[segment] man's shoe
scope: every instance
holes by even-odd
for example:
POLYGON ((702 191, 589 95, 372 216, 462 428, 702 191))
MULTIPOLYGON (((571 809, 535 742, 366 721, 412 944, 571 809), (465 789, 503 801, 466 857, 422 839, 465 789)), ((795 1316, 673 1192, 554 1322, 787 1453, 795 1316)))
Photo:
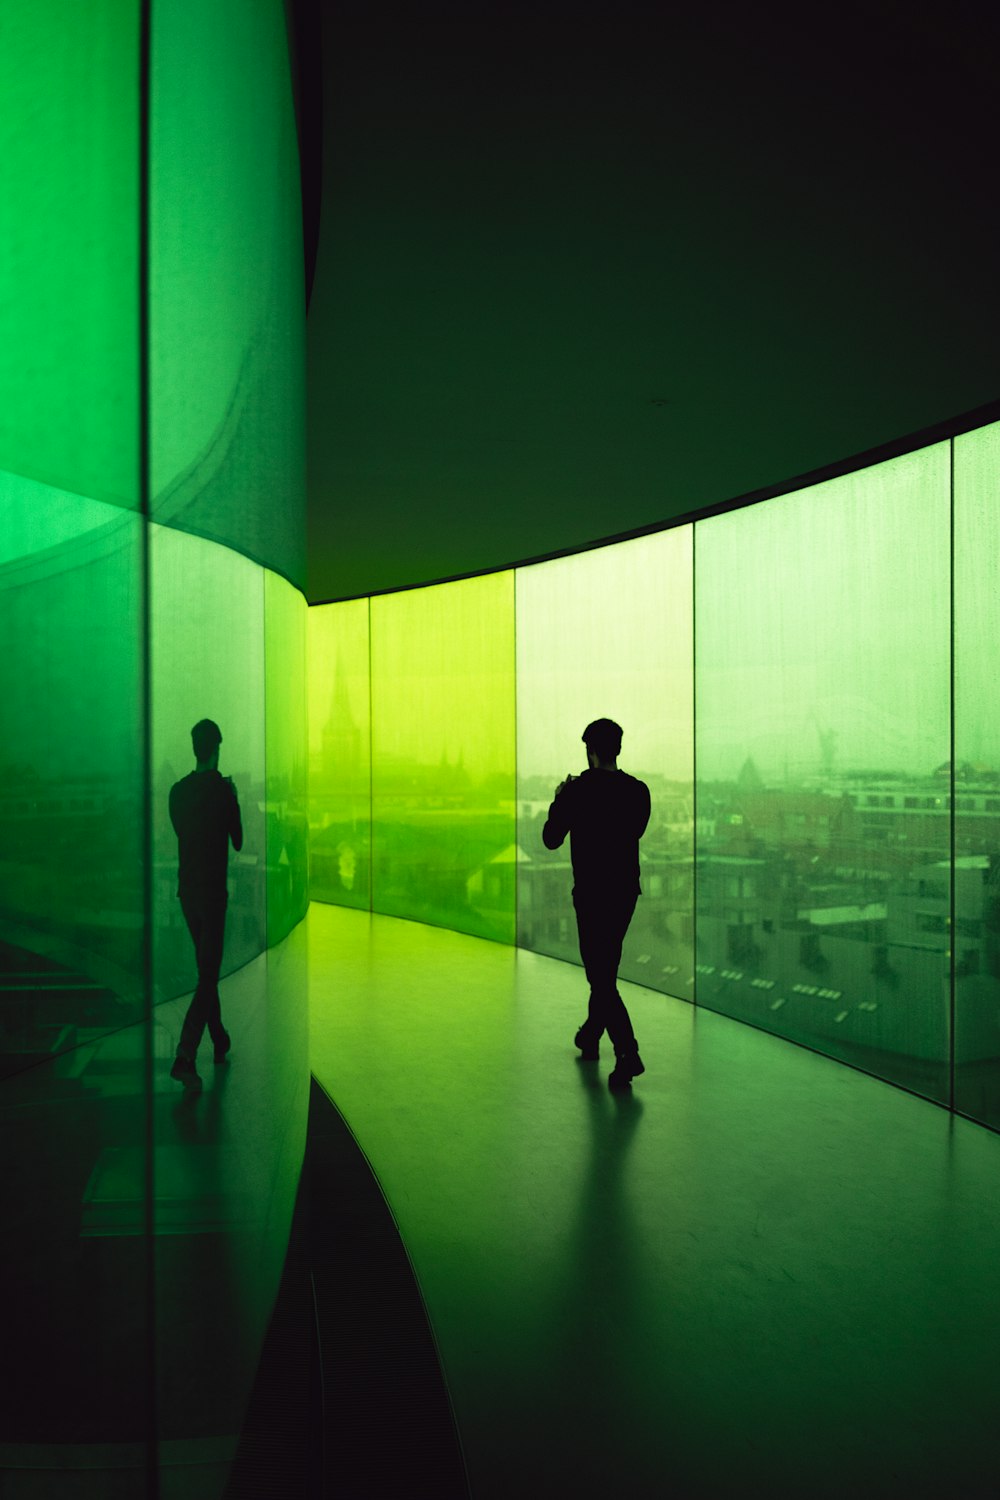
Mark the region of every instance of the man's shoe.
POLYGON ((630 1087, 632 1079, 644 1073, 645 1069, 638 1052, 637 1046, 628 1052, 616 1054, 616 1065, 608 1079, 609 1088, 613 1090, 625 1089, 630 1087))
POLYGON ((178 1054, 170 1071, 170 1076, 181 1083, 189 1091, 201 1088, 201 1079, 197 1072, 193 1061, 178 1054))
POLYGON ((220 1065, 228 1062, 228 1053, 232 1045, 231 1038, 227 1032, 223 1044, 216 1044, 214 1048, 214 1055, 213 1060, 215 1065, 220 1065))
POLYGON ((599 1061, 599 1045, 591 1041, 583 1025, 577 1032, 575 1038, 575 1045, 580 1049, 582 1056, 581 1060, 588 1061, 599 1061))

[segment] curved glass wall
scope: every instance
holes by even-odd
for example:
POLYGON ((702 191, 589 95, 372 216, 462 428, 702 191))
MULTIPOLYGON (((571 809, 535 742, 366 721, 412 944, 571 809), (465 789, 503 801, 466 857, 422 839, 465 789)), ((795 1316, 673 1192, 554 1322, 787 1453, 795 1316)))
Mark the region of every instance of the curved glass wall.
POLYGON ((304 582, 304 283, 296 125, 291 99, 284 4, 271 0, 174 0, 152 6, 151 88, 150 262, 151 494, 154 519, 230 545, 302 586, 304 582))
POLYGON ((0 686, 4 775, 0 799, 0 1176, 5 1314, 0 1399, 0 1488, 6 1496, 222 1495, 280 1276, 304 1145, 308 1075, 302 942, 295 926, 306 909, 306 605, 300 590, 304 541, 302 356, 304 307, 296 141, 281 0, 204 0, 153 6, 148 37, 139 0, 39 6, 15 6, 3 19, 0 196, 9 209, 0 255, 4 337, 0 342, 0 686), (203 716, 222 726, 221 768, 237 786, 245 840, 229 857, 221 1014, 232 1039, 231 1063, 216 1069, 207 1037, 197 1056, 203 1088, 187 1090, 169 1075, 196 977, 193 944, 177 897, 178 847, 167 804, 171 786, 194 769, 190 729, 203 716), (148 108, 149 264, 143 281, 141 122, 148 108), (149 407, 140 399, 143 313, 149 324, 149 407), (150 97, 140 98, 140 48, 150 45, 150 97))
POLYGON ((140 101, 137 89, 140 5, 106 0, 80 5, 71 0, 52 0, 44 6, 4 6, 0 68, 4 106, 0 123, 0 167, 4 212, 0 254, 4 338, 0 339, 0 471, 22 481, 35 480, 87 502, 95 498, 131 509, 139 509, 138 423, 139 151, 140 101))
POLYGON ((318 898, 367 906, 363 879, 347 889, 331 851, 350 864, 369 836, 375 851, 371 909, 459 927, 578 962, 567 850, 546 851, 539 835, 556 783, 585 764, 581 733, 588 720, 609 715, 625 729, 620 765, 651 786, 653 814, 640 848, 643 890, 623 956, 621 975, 805 1044, 1000 1129, 999 917, 1000 736, 991 681, 1000 466, 1000 424, 994 424, 798 491, 644 537, 529 566, 510 572, 372 598, 370 642, 365 599, 311 608, 312 775, 323 796, 311 810, 318 898), (440 832, 467 792, 462 759, 446 752, 449 717, 479 718, 501 809, 508 784, 517 783, 514 837, 480 851, 480 871, 447 851, 440 832), (490 900, 491 931, 470 922, 465 901, 433 901, 460 868, 490 900), (408 820, 412 882, 391 876, 378 851, 393 851, 408 820), (404 741, 425 751, 417 785, 416 759, 404 787, 398 763, 404 741), (364 796, 370 763, 375 795, 364 796))
POLYGON ((950 749, 949 445, 940 444, 806 490, 697 523, 696 728, 699 830, 697 862, 698 1002, 851 1062, 942 1102, 948 1101, 949 975, 945 919, 950 903, 950 823, 947 786, 950 749))
POLYGON ((229 900, 223 974, 239 968, 266 946, 265 805, 264 573, 240 554, 167 527, 152 527, 150 570, 153 858, 154 862, 154 983, 161 999, 193 989, 196 973, 192 944, 177 897, 177 838, 168 813, 169 788, 193 768, 190 728, 202 718, 212 718, 221 728, 220 770, 234 779, 239 797, 244 835, 243 849, 229 852, 229 900))

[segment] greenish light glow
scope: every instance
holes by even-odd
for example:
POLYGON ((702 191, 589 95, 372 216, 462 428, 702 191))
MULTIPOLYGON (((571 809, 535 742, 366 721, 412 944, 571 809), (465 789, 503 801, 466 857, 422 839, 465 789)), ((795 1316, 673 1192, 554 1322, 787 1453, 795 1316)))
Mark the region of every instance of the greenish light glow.
MULTIPOLYGON (((114 0, 6 6, 0 28, 0 198, 10 209, 0 244, 5 339, 0 354, 0 651, 0 962, 7 996, 0 1041, 4 1138, 30 1116, 32 1127, 0 1167, 8 1283, 19 1289, 5 1325, 5 1354, 24 1376, 3 1406, 3 1436, 97 1493, 115 1486, 106 1445, 170 1446, 239 1430, 281 1272, 302 1160, 308 1083, 304 935, 288 932, 305 908, 305 599, 254 557, 300 577, 303 507, 302 275, 298 177, 283 6, 276 0, 185 0, 152 6, 151 439, 158 522, 137 514, 142 420, 139 397, 139 6, 114 0), (199 1055, 208 1099, 184 1099, 167 1072, 195 977, 193 947, 177 897, 178 851, 166 804, 171 784, 193 768, 190 726, 207 715, 223 726, 222 768, 238 785, 246 843, 230 857, 223 1010, 241 1077, 214 1071, 210 1044, 199 1055), (146 786, 146 701, 152 710, 152 786, 146 786), (152 924, 153 992, 146 961, 152 924)), ((226 1482, 222 1457, 207 1484, 226 1482)))
POLYGON ((308 615, 309 647, 310 849, 310 887, 312 898, 369 910, 371 901, 370 859, 371 845, 371 745, 368 599, 310 608, 308 615))
MULTIPOLYGON (((222 1018, 236 1037, 224 1117, 241 1136, 237 1158, 227 1161, 223 1143, 208 1130, 213 1168, 227 1184, 215 1190, 226 1286, 203 1280, 200 1294, 188 1296, 189 1263, 160 1240, 157 1265, 159 1416, 163 1435, 238 1430, 280 1274, 301 1160, 306 1098, 305 988, 294 935, 273 949, 305 909, 306 882, 304 602, 288 582, 303 580, 304 428, 304 307, 298 165, 283 5, 274 0, 171 0, 151 6, 150 211, 150 355, 152 590, 153 805, 156 983, 161 997, 194 988, 193 947, 175 895, 176 841, 165 818, 168 783, 193 768, 189 728, 204 716, 221 726, 220 770, 237 784, 244 829, 243 849, 230 851, 223 975, 232 975, 222 1018), (257 1097, 252 1118, 240 1120, 238 1070, 253 1074, 257 1097), (208 1332, 219 1314, 242 1332, 237 1349, 208 1332), (196 1414, 190 1394, 194 1368, 204 1384, 196 1414), (192 1319, 177 1334, 179 1307, 192 1319)), ((190 1140, 162 1113, 156 1119, 157 1173, 164 1182, 198 1183, 190 1140)), ((165 1006, 156 1019, 166 1030, 177 1017, 165 1006)), ((200 1058, 210 1090, 212 1063, 200 1058)))
POLYGON ((514 942, 515 798, 514 610, 513 573, 506 572, 371 600, 372 728, 373 908, 378 912, 415 918, 508 943, 514 942))
POLYGON ((945 766, 950 754, 949 573, 949 446, 941 444, 779 499, 700 522, 696 529, 696 750, 698 774, 697 1002, 812 1045, 939 1099, 947 1094, 949 818, 945 766))
POLYGON ((955 762, 956 766, 955 885, 955 1107, 1000 1129, 1000 1034, 996 1025, 1000 999, 1000 709, 996 687, 996 644, 1000 636, 1000 591, 997 586, 997 561, 1000 549, 1000 423, 957 437, 954 456, 955 561, 955 762))
POLYGON ((308 904, 307 716, 306 604, 302 595, 277 574, 264 571, 265 662, 266 858, 267 942, 269 947, 280 941, 305 914, 308 904))
MULTIPOLYGON (((589 719, 607 713, 626 729, 621 765, 652 784, 653 818, 642 852, 645 893, 624 951, 623 975, 757 1025, 938 1100, 948 1099, 952 960, 955 974, 957 1102, 971 1116, 1000 1123, 994 1032, 1000 977, 997 851, 1000 781, 991 643, 1000 633, 995 572, 1000 423, 955 439, 955 868, 951 868, 951 445, 943 443, 781 498, 669 532, 516 571, 517 838, 514 845, 477 863, 461 842, 473 825, 458 790, 470 759, 498 776, 509 708, 510 619, 490 577, 373 599, 372 681, 369 686, 366 600, 312 611, 312 752, 341 849, 350 823, 352 869, 363 863, 368 769, 366 695, 374 703, 374 909, 477 931, 457 891, 480 895, 490 874, 497 913, 508 912, 516 884, 518 943, 571 960, 577 959, 567 861, 546 856, 537 833, 556 780, 584 763, 578 734, 589 719), (450 817, 462 831, 452 847, 442 838, 450 817), (692 755, 698 769, 697 798, 691 798, 692 755)), ((330 875, 322 897, 364 906, 362 886, 348 892, 330 875)))
POLYGON ((122 524, 118 509, 106 502, 54 488, 42 482, 3 471, 0 475, 0 566, 19 560, 38 559, 40 554, 48 554, 51 561, 57 551, 64 550, 65 557, 87 537, 93 542, 94 534, 122 524))
POLYGON ((304 578, 301 525, 304 485, 304 296, 298 161, 283 8, 269 0, 174 0, 152 8, 151 214, 150 307, 153 511, 156 519, 232 545, 301 583, 304 578))
POLYGON ((229 895, 223 975, 241 966, 266 946, 265 717, 264 650, 264 570, 227 548, 155 523, 151 535, 151 584, 152 726, 155 977, 158 997, 165 998, 194 988, 195 972, 192 944, 176 894, 177 840, 168 815, 169 786, 195 768, 189 730, 200 718, 212 718, 222 730, 219 770, 235 780, 245 834, 242 852, 229 851, 229 895))
POLYGON ((142 890, 136 874, 141 865, 142 771, 134 753, 141 731, 141 668, 136 634, 140 595, 142 523, 136 515, 96 500, 76 508, 76 498, 7 476, 0 499, 0 529, 8 556, 0 565, 0 615, 4 650, 0 654, 0 692, 5 726, 0 807, 0 910, 3 939, 42 955, 106 989, 103 995, 77 994, 61 1006, 39 1006, 38 1025, 25 1014, 23 1037, 15 1025, 10 1054, 74 1043, 77 1026, 112 1029, 140 1017, 142 1002, 142 890))
POLYGON ((5 100, 0 128, 0 198, 7 210, 0 242, 0 285, 3 289, 4 337, 0 344, 0 468, 88 497, 131 508, 138 504, 138 109, 137 74, 139 6, 111 0, 54 0, 48 4, 4 6, 0 51, 0 96, 5 100))
POLYGON ((693 732, 692 727, 692 528, 687 526, 516 571, 517 630, 518 902, 518 944, 571 961, 579 962, 568 846, 552 853, 542 847, 541 830, 557 782, 587 767, 581 731, 594 718, 609 716, 624 727, 620 767, 648 783, 654 811, 640 847, 642 894, 626 940, 620 975, 664 991, 692 999, 693 732))

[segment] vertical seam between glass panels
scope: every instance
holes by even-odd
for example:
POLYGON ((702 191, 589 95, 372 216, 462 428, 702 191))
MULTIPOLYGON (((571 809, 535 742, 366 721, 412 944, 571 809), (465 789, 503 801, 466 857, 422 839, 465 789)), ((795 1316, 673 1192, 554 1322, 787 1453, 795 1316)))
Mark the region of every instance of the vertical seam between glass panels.
POLYGON ((949 671, 950 715, 949 722, 950 744, 949 748, 951 793, 950 844, 951 874, 949 904, 949 1024, 948 1028, 949 1076, 949 1108, 954 1112, 956 1105, 955 1085, 956 1047, 956 893, 957 869, 956 738, 955 582, 955 438, 950 438, 949 443, 949 625, 950 640, 949 671))
POLYGON ((697 525, 692 523, 691 570, 691 641, 692 697, 691 705, 692 791, 692 966, 691 1003, 697 1007, 698 973, 697 969, 698 857, 697 824, 698 791, 697 780, 697 670, 696 549, 697 525))
POLYGON ((268 871, 270 838, 268 808, 268 662, 266 578, 266 570, 262 566, 259 570, 261 586, 260 598, 261 608, 263 683, 262 681, 263 731, 263 785, 264 819, 263 835, 264 847, 264 939, 263 951, 265 956, 270 946, 270 912, 268 871))
POLYGON ((374 849, 375 833, 373 785, 374 739, 373 694, 373 641, 372 618, 372 599, 370 595, 367 600, 368 628, 368 654, 369 738, 369 849, 368 872, 369 899, 368 906, 371 915, 374 911, 374 849))
POLYGON ((146 1331, 145 1372, 148 1431, 145 1460, 147 1497, 156 1500, 159 1490, 156 1333, 154 1128, 152 832, 151 578, 150 323, 150 182, 151 0, 140 0, 139 17, 138 305, 138 458, 140 550, 139 661, 141 676, 141 730, 140 771, 142 778, 142 985, 144 992, 144 1021, 142 1087, 144 1091, 145 1181, 144 1208, 146 1331))
POLYGON ((513 664, 512 679, 513 703, 514 775, 514 869, 513 892, 513 941, 516 949, 519 945, 520 931, 519 914, 520 805, 519 801, 518 720, 517 629, 517 579, 519 570, 513 569, 512 574, 512 649, 513 664))

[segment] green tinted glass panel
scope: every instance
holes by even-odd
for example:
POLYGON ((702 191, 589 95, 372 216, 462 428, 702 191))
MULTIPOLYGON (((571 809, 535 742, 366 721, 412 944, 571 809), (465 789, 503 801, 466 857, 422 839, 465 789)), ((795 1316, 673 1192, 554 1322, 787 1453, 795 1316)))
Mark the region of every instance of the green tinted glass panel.
POLYGON ((0 617, 4 647, 0 660, 0 690, 4 727, 0 917, 7 940, 68 968, 95 987, 88 998, 80 988, 29 1016, 7 1034, 9 1066, 142 1017, 142 816, 140 610, 140 521, 117 508, 0 475, 0 617))
POLYGON ((371 785, 370 681, 369 668, 369 601, 365 599, 310 608, 309 619, 310 893, 312 898, 365 909, 370 907, 371 785))
POLYGON ((518 941, 521 946, 579 962, 568 839, 558 851, 545 850, 540 835, 557 782, 588 766, 581 732, 594 718, 610 717, 624 728, 620 768, 648 783, 653 813, 640 847, 642 891, 623 951, 621 976, 676 995, 692 998, 693 809, 692 760, 692 531, 684 527, 516 571, 518 832, 518 941))
MULTIPOLYGON (((158 1085, 180 1093, 167 1075, 195 979, 193 946, 176 894, 177 844, 166 813, 170 782, 194 769, 189 729, 201 717, 216 719, 223 733, 219 769, 235 780, 243 816, 244 848, 230 854, 220 1012, 233 1042, 230 1064, 214 1067, 210 1034, 203 1038, 197 1061, 205 1092, 156 1115, 157 1368, 162 1465, 169 1466, 172 1439, 178 1467, 161 1482, 173 1494, 190 1488, 190 1439, 218 1440, 240 1430, 281 1270, 303 1150, 307 1072, 303 952, 294 920, 305 899, 305 742, 303 601, 290 586, 258 565, 265 562, 295 581, 304 573, 303 298, 298 165, 283 5, 277 0, 175 0, 152 8, 150 283, 152 512, 157 523, 152 538, 153 803, 158 1085)), ((225 1485, 225 1462, 217 1462, 218 1493, 225 1485)))
POLYGON ((229 900, 222 971, 225 975, 245 963, 265 948, 265 768, 263 571, 226 547, 154 524, 151 543, 152 728, 155 981, 158 1000, 195 989, 196 973, 193 946, 177 896, 178 842, 169 818, 168 801, 171 786, 195 769, 190 730, 202 718, 214 719, 222 732, 219 770, 234 779, 241 807, 245 843, 239 854, 230 848, 228 872, 229 900))
POLYGON ((308 903, 307 743, 306 691, 306 604, 302 595, 276 573, 264 573, 266 746, 266 852, 267 940, 269 947, 284 937, 305 913, 308 903))
POLYGON ((697 523, 696 530, 697 1002, 795 1039, 939 1100, 947 1096, 950 877, 949 450, 942 444, 778 500, 697 523))
POLYGON ((955 1107, 1000 1129, 1000 795, 1000 697, 997 692, 996 643, 1000 636, 1000 591, 997 584, 997 560, 1000 555, 1000 424, 956 438, 954 457, 955 550, 955 931, 955 1107))
POLYGON ((304 577, 303 501, 304 489, 304 302, 298 160, 283 6, 271 0, 173 0, 153 7, 151 143, 151 352, 154 517, 237 547, 301 584, 304 577))
POLYGON ((256 1008, 249 1045, 256 1053, 253 1105, 246 1114, 246 1150, 240 1156, 257 1181, 257 1218, 250 1233, 239 1236, 247 1282, 241 1289, 241 1317, 252 1326, 257 1343, 250 1342, 243 1374, 248 1383, 254 1372, 256 1349, 264 1336, 288 1249, 288 1234, 303 1162, 309 1088, 307 934, 300 922, 308 907, 308 830, 307 641, 308 609, 304 597, 280 576, 264 572, 266 749, 266 846, 267 954, 246 972, 257 976, 263 963, 266 980, 265 1002, 256 1008))
POLYGON ((5 4, 0 22, 0 272, 4 315, 0 354, 0 467, 80 494, 134 508, 138 502, 138 6, 113 0, 52 0, 44 5, 5 4))
POLYGON ((115 1153, 129 1155, 140 1222, 150 1187, 144 1061, 148 1039, 145 970, 142 522, 138 519, 139 192, 138 4, 48 2, 0 7, 0 553, 0 1105, 0 1200, 4 1204, 0 1283, 5 1288, 0 1423, 0 1491, 34 1482, 103 1494, 122 1478, 104 1473, 110 1451, 134 1453, 139 1475, 153 1433, 146 1375, 150 1345, 148 1262, 141 1237, 113 1238, 104 1231, 105 1183, 115 1153))
MULTIPOLYGON (((6 314, 0 364, 0 689, 7 752, 0 810, 0 970, 5 1001, 0 1040, 0 1135, 19 1144, 0 1165, 0 1196, 7 1210, 0 1279, 18 1295, 5 1309, 4 1362, 19 1378, 5 1384, 0 1423, 6 1462, 25 1472, 63 1472, 67 1486, 95 1494, 143 1487, 144 1445, 161 1438, 162 1494, 224 1488, 232 1434, 239 1431, 281 1268, 303 1150, 306 1083, 304 947, 293 932, 264 956, 266 898, 276 937, 305 898, 304 600, 279 578, 268 579, 270 782, 265 781, 265 583, 261 568, 208 539, 152 528, 152 681, 145 680, 144 524, 137 516, 139 468, 139 3, 9 5, 1 18, 0 281, 6 314), (225 955, 226 1007, 243 1073, 201 1101, 169 1078, 169 1065, 195 977, 192 947, 176 902, 176 845, 166 812, 169 783, 192 767, 189 726, 206 713, 223 725, 222 768, 237 778, 247 843, 232 859, 225 955), (152 873, 157 1012, 150 1014, 146 982, 147 874, 152 873), (156 1239, 156 1328, 149 1324, 150 1190, 156 1239), (146 785, 146 695, 153 706, 153 786, 146 785), (159 1378, 156 1432, 148 1399, 151 1355, 159 1378), (152 798, 154 869, 145 868, 148 799, 152 798), (155 1098, 145 1096, 150 1041, 155 1098)), ((297 161, 283 7, 279 0, 152 6, 152 460, 159 518, 273 561, 289 576, 303 573, 302 271, 297 161)))
POLYGON ((513 574, 508 572, 372 599, 373 903, 375 911, 422 920, 506 942, 515 941, 515 742, 513 574))
MULTIPOLYGON (((146 1396, 146 1280, 142 1246, 97 1238, 102 1180, 113 1149, 130 1151, 138 1166, 136 1192, 140 1205, 148 1189, 143 1082, 145 1029, 141 625, 141 520, 133 512, 0 474, 0 764, 0 1136, 0 1198, 4 1205, 4 1232, 0 1239, 0 1283, 5 1288, 0 1443, 31 1444, 34 1465, 49 1467, 49 1445, 93 1444, 106 1438, 109 1406, 114 1408, 116 1442, 141 1444, 150 1433, 146 1396)), ((0 1470, 15 1462, 4 1448, 0 1470)))

